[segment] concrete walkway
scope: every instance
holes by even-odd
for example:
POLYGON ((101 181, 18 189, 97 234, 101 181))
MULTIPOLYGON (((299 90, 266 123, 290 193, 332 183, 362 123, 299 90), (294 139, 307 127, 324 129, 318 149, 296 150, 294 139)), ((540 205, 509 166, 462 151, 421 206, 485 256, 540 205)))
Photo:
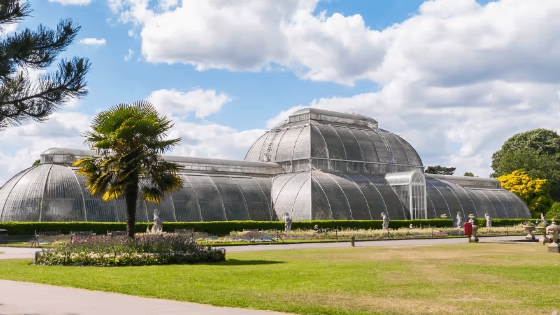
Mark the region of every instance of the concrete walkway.
MULTIPOLYGON (((278 250, 318 249, 335 248, 341 248, 350 247, 350 242, 339 242, 335 243, 313 243, 291 244, 272 244, 252 245, 230 246, 220 246, 220 248, 226 248, 226 252, 250 252, 255 251, 278 250)), ((445 239, 419 239, 397 240, 371 241, 363 241, 355 243, 356 247, 398 246, 434 245, 458 244, 467 242, 467 238, 449 238, 445 239)), ((5 259, 33 259, 35 251, 40 251, 40 248, 0 247, 0 252, 4 252, 0 256, 0 260, 5 259)), ((499 242, 524 239, 524 236, 506 236, 502 237, 480 237, 480 242, 499 242)))
POLYGON ((283 313, 211 306, 186 302, 180 302, 167 300, 144 298, 119 294, 44 285, 0 280, 0 315, 121 315, 125 314, 144 315, 169 315, 173 314, 204 315, 272 315, 283 313))
MULTIPOLYGON (((136 297, 120 294, 28 283, 0 280, 0 315, 21 315, 25 314, 42 315, 120 315, 124 314, 147 315, 185 314, 194 315, 239 315, 243 314, 252 315, 264 315, 283 314, 274 312, 220 307, 184 302, 136 297)), ((228 252, 239 252, 273 250, 287 250, 333 248, 346 248, 351 245, 347 241, 338 243, 315 243, 297 244, 232 246, 226 247, 228 252)), ((378 241, 356 242, 356 247, 391 246, 440 245, 466 243, 466 238, 452 238, 450 239, 425 239, 378 241)), ((38 248, 26 248, 0 247, 0 259, 32 259, 38 248)), ((486 237, 480 238, 480 242, 499 242, 523 239, 522 235, 508 237, 486 237)))

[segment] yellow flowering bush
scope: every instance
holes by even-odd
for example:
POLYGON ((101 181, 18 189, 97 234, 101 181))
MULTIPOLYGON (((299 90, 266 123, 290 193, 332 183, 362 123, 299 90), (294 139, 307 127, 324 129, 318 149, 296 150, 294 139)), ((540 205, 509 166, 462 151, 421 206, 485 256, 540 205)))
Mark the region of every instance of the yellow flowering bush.
POLYGON ((506 189, 517 195, 526 203, 530 210, 533 217, 539 217, 541 213, 545 213, 552 205, 553 201, 550 195, 550 184, 546 179, 532 178, 526 173, 520 170, 516 170, 509 174, 498 177, 497 180, 500 181, 502 188, 506 189))

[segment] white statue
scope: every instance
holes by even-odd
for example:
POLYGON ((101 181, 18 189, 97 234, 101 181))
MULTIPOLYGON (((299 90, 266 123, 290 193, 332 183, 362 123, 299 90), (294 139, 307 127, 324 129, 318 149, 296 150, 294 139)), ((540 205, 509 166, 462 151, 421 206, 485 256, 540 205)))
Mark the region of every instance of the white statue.
POLYGON ((547 222, 545 217, 544 214, 544 213, 541 212, 541 222, 543 222, 546 226, 547 222))
POLYGON ((389 228, 389 223, 390 219, 389 219, 388 215, 387 215, 383 212, 382 211, 381 215, 383 219, 382 229, 384 229, 388 230, 389 228))
POLYGON ((291 230, 292 220, 291 215, 290 217, 289 213, 285 213, 284 215, 285 227, 285 232, 289 232, 291 230))
POLYGON ((162 231, 162 222, 160 218, 159 217, 159 211, 158 209, 154 209, 153 213, 154 217, 154 224, 151 231, 153 233, 161 233, 162 231))
POLYGON ((485 214, 486 222, 486 227, 489 228, 492 226, 492 219, 488 213, 485 214))
POLYGON ((461 228, 462 226, 462 219, 461 212, 457 212, 456 220, 456 224, 458 228, 461 228))

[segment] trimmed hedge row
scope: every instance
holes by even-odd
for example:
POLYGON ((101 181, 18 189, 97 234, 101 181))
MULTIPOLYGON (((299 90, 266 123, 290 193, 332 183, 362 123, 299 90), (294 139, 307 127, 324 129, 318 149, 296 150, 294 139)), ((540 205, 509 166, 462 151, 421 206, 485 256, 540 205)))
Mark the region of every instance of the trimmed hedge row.
MULTIPOLYGON (((35 231, 59 231, 66 234, 72 231, 92 231, 99 234, 104 234, 108 231, 113 231, 126 230, 126 223, 120 222, 0 222, 0 229, 6 229, 10 235, 33 235, 35 231)), ((172 232, 176 229, 192 229, 199 232, 206 232, 210 234, 222 236, 227 235, 232 231, 238 231, 254 229, 263 230, 277 229, 284 230, 284 222, 280 221, 216 221, 212 222, 163 222, 163 230, 167 232, 172 232)), ((312 229, 315 224, 322 228, 346 228, 369 229, 382 229, 382 220, 318 220, 316 221, 297 221, 292 223, 292 229, 312 229)), ((394 229, 405 228, 412 224, 417 227, 452 227, 454 222, 450 219, 428 219, 426 220, 394 220, 390 221, 390 227, 394 229)), ((520 224, 529 219, 493 219, 493 226, 510 226, 520 224)), ((144 232, 147 227, 151 227, 152 223, 141 222, 136 224, 136 232, 144 232)), ((485 219, 477 218, 479 227, 485 226, 485 219)))

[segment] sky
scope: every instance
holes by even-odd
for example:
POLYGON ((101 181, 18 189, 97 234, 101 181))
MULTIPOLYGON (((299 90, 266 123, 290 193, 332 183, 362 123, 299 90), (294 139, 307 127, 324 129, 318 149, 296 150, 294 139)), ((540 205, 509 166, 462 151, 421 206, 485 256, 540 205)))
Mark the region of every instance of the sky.
POLYGON ((513 134, 537 128, 546 128, 559 131, 560 99, 560 0, 511 0, 489 1, 461 0, 393 0, 389 1, 345 0, 31 0, 32 16, 1 31, 3 35, 42 25, 54 28, 60 19, 71 18, 82 27, 74 43, 61 57, 88 57, 93 66, 87 77, 89 93, 85 98, 68 102, 44 124, 31 121, 0 131, 0 185, 38 159, 41 153, 51 147, 84 148, 82 133, 88 129, 95 114, 117 104, 148 100, 175 122, 170 137, 181 137, 182 141, 173 151, 173 155, 235 159, 243 159, 251 144, 268 129, 285 119, 292 111, 309 106, 338 111, 359 113, 377 119, 380 128, 399 134, 417 149, 425 165, 456 166, 458 176, 468 171, 486 178, 491 172, 491 155, 513 134))

